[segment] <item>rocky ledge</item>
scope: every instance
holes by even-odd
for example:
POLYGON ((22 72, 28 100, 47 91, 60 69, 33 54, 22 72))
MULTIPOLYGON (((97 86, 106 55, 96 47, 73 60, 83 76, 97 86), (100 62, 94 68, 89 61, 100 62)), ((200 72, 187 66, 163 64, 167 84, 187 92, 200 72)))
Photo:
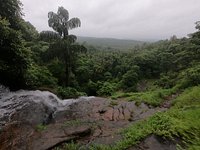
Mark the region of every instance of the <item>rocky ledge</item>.
POLYGON ((138 106, 133 102, 129 102, 121 100, 114 102, 105 98, 93 97, 81 97, 77 99, 60 100, 56 95, 46 91, 25 91, 9 92, 9 90, 2 90, 1 86, 0 95, 0 150, 6 150, 10 149, 15 150, 42 150, 51 149, 65 142, 68 142, 73 140, 86 145, 94 143, 99 144, 113 144, 122 138, 118 131, 126 127, 130 124, 150 116, 156 112, 166 110, 166 108, 150 108, 146 105, 142 103, 142 104, 138 106))

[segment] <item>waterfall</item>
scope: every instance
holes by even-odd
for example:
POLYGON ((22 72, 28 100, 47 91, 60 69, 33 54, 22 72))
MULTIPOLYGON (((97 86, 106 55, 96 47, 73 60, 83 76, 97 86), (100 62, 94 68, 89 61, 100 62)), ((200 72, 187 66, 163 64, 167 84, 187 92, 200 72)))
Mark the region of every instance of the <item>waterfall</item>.
POLYGON ((63 100, 59 99, 56 95, 48 91, 41 91, 37 90, 35 91, 21 90, 14 92, 9 91, 9 89, 1 85, 0 86, 0 126, 1 126, 8 122, 15 120, 20 121, 24 121, 22 120, 35 124, 37 124, 41 122, 44 123, 49 121, 49 118, 52 118, 55 114, 56 113, 60 111, 68 110, 70 105, 74 103, 76 103, 80 101, 86 101, 91 99, 95 97, 80 97, 77 99, 67 99, 63 100))

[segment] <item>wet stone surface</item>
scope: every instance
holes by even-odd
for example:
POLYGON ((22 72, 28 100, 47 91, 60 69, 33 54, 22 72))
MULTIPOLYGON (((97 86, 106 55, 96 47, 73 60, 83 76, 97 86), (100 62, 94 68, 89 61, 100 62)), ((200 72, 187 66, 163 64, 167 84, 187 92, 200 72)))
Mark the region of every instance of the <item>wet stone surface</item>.
POLYGON ((61 100, 55 95, 49 92, 33 91, 20 91, 12 93, 8 91, 1 90, 0 99, 0 126, 1 130, 0 135, 0 150, 6 150, 10 149, 15 150, 40 150, 51 149, 63 143, 73 140, 83 144, 113 144, 122 138, 120 134, 120 131, 129 125, 137 121, 148 117, 159 111, 165 111, 167 108, 150 108, 143 103, 137 107, 134 102, 120 101, 116 101, 116 103, 113 107, 111 100, 97 97, 81 97, 78 99, 61 100))
POLYGON ((150 135, 150 136, 146 138, 146 139, 136 146, 132 148, 127 149, 129 150, 176 150, 176 144, 174 142, 163 139, 160 137, 154 135, 150 135))

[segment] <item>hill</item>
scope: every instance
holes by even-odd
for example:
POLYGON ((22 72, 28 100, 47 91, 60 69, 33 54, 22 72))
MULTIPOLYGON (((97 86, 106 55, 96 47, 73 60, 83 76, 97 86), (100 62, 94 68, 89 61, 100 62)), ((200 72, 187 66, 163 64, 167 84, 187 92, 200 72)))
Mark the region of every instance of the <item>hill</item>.
POLYGON ((77 42, 78 41, 80 43, 85 43, 89 45, 91 45, 98 48, 99 47, 107 49, 113 49, 122 50, 126 50, 132 48, 137 45, 141 45, 147 42, 141 41, 132 40, 122 39, 108 38, 104 38, 88 37, 84 37, 78 36, 77 42))

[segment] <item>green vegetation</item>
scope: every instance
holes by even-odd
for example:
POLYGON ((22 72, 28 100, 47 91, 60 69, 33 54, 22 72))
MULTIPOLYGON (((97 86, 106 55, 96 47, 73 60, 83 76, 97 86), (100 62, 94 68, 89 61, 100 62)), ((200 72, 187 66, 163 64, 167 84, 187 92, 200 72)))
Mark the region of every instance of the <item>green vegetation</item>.
POLYGON ((73 120, 71 121, 66 121, 64 122, 64 126, 68 126, 66 127, 70 126, 68 127, 73 126, 78 126, 83 124, 84 122, 80 120, 73 120))
POLYGON ((101 85, 100 86, 100 87, 98 91, 97 92, 98 95, 106 96, 110 96, 115 92, 116 88, 117 85, 114 83, 105 82, 101 85))
POLYGON ((57 14, 53 12, 49 12, 48 15, 49 21, 48 19, 49 26, 53 28, 56 32, 51 32, 51 34, 50 35, 48 31, 46 34, 50 37, 53 36, 54 38, 57 33, 59 35, 55 42, 50 45, 48 53, 49 57, 48 59, 59 58, 64 63, 65 67, 65 80, 64 85, 66 86, 70 86, 70 83, 72 71, 72 65, 76 62, 74 62, 76 58, 77 53, 86 51, 86 49, 85 47, 78 44, 75 44, 75 42, 77 38, 75 35, 69 35, 68 30, 80 27, 81 23, 80 19, 78 18, 71 18, 69 21, 69 12, 64 8, 59 6, 57 14))
POLYGON ((42 124, 40 124, 36 126, 36 130, 39 132, 43 131, 47 129, 47 126, 42 124))
POLYGON ((174 101, 174 105, 173 106, 169 111, 161 113, 158 113, 155 115, 146 120, 137 123, 131 126, 123 133, 125 138, 117 144, 116 148, 117 147, 124 149, 136 144, 141 140, 148 136, 149 135, 153 134, 170 139, 171 140, 175 140, 175 138, 178 138, 182 140, 182 146, 186 146, 188 150, 189 149, 199 149, 200 147, 200 142, 199 144, 200 139, 199 134, 200 136, 200 121, 199 123, 200 115, 200 87, 194 87, 189 89, 188 89, 184 92, 174 101))
POLYGON ((65 99, 63 98, 79 98, 77 97, 82 96, 86 95, 86 93, 77 91, 75 88, 67 87, 66 88, 62 87, 58 87, 57 90, 56 94, 58 94, 61 98, 65 99))
MULTIPOLYGON (((180 96, 175 99, 173 106, 170 110, 166 112, 158 113, 147 119, 136 123, 132 125, 123 131, 122 134, 124 136, 123 140, 117 142, 114 146, 104 145, 92 145, 88 148, 92 150, 94 149, 107 150, 124 150, 130 147, 138 144, 142 140, 152 134, 156 135, 169 140, 173 141, 177 143, 177 147, 192 150, 198 150, 200 147, 200 121, 199 123, 200 115, 200 86, 196 87, 193 87, 186 90, 180 96), (176 140, 181 140, 181 142, 176 140)), ((78 149, 80 148, 87 149, 86 147, 72 143, 74 144, 72 145, 78 149)), ((66 146, 71 146, 71 144, 66 144, 66 146)))
POLYGON ((142 102, 147 104, 150 105, 155 106, 159 106, 167 97, 172 95, 173 94, 177 92, 173 89, 158 89, 158 90, 143 92, 138 92, 126 93, 120 92, 116 93, 110 97, 113 99, 122 98, 123 98, 129 101, 133 101, 137 102, 137 104, 143 103, 142 102))
POLYGON ((88 37, 82 37, 78 36, 77 39, 77 40, 79 43, 83 43, 86 47, 91 47, 91 46, 97 49, 106 50, 127 50, 133 48, 135 46, 140 46, 146 42, 131 40, 120 39, 108 38, 104 38, 88 37))
MULTIPOLYGON (((69 30, 81 26, 80 19, 76 18, 69 19, 69 12, 63 7, 58 7, 58 13, 49 12, 48 17, 48 22, 55 32, 49 31, 38 32, 33 25, 22 18, 21 5, 20 0, 8 0, 0 3, 0 83, 8 86, 11 90, 26 89, 48 89, 56 93, 62 98, 74 98, 82 95, 109 96, 114 99, 109 106, 114 106, 118 104, 117 99, 123 98, 129 101, 135 101, 137 105, 143 102, 149 105, 156 106, 160 106, 164 100, 177 93, 183 93, 176 98, 171 109, 167 112, 159 113, 147 119, 130 126, 124 133, 124 139, 113 147, 105 146, 92 146, 91 149, 125 149, 136 144, 149 135, 153 134, 173 140, 178 137, 183 143, 181 144, 189 149, 200 149, 200 122, 200 86, 200 21, 196 22, 196 27, 197 31, 189 35, 189 37, 179 39, 174 36, 168 40, 159 41, 154 43, 144 43, 139 42, 137 46, 132 46, 129 48, 122 47, 116 48, 112 45, 115 40, 111 40, 103 49, 96 44, 92 46, 87 43, 79 44, 75 35, 70 35, 69 30), (142 81, 151 81, 151 84, 142 81)), ((76 145, 73 143, 66 148, 77 149, 76 145)), ((38 125, 38 130, 45 130, 46 126, 38 125)), ((120 41, 123 43, 132 43, 132 41, 120 41)), ((79 124, 79 122, 70 122, 73 124, 79 124)), ((117 39, 118 44, 122 45, 117 39)), ((102 45, 100 41, 97 42, 102 45)))
POLYGON ((9 12, 1 13, 0 26, 1 37, 0 74, 0 82, 15 90, 22 88, 35 89, 49 89, 58 93, 60 97, 65 98, 77 97, 81 95, 106 96, 110 96, 115 95, 116 91, 122 91, 125 95, 131 93, 130 100, 142 101, 155 106, 159 105, 167 95, 164 89, 176 89, 175 91, 181 90, 199 84, 199 56, 199 22, 196 23, 197 32, 190 34, 189 38, 178 39, 174 37, 169 40, 161 41, 154 43, 139 44, 128 49, 119 50, 115 49, 108 49, 105 51, 100 48, 85 44, 81 45, 76 42, 76 35, 69 35, 69 30, 73 29, 81 25, 80 19, 76 18, 69 19, 69 12, 63 7, 58 7, 58 13, 49 12, 48 17, 49 26, 53 28, 55 32, 51 31, 42 31, 40 34, 30 23, 23 20, 21 16, 21 4, 15 0, 9 0, 13 2, 13 6, 9 2, 5 4, 11 9, 17 5, 16 12, 8 16, 9 12), (145 85, 139 83, 146 80, 153 81, 148 89, 145 85), (135 93, 142 91, 146 93, 135 93), (152 90, 157 90, 151 94, 152 90))
POLYGON ((118 104, 118 102, 113 100, 110 102, 110 105, 111 107, 119 105, 118 104))
POLYGON ((1 48, 0 55, 0 74, 1 74, 0 78, 0 82, 4 84, 8 85, 12 88, 19 88, 24 86, 25 84, 25 76, 29 63, 30 63, 29 58, 30 54, 29 50, 25 48, 21 33, 14 29, 10 28, 11 25, 8 20, 4 19, 0 16, 0 35, 1 33, 0 42, 0 50, 1 48))

